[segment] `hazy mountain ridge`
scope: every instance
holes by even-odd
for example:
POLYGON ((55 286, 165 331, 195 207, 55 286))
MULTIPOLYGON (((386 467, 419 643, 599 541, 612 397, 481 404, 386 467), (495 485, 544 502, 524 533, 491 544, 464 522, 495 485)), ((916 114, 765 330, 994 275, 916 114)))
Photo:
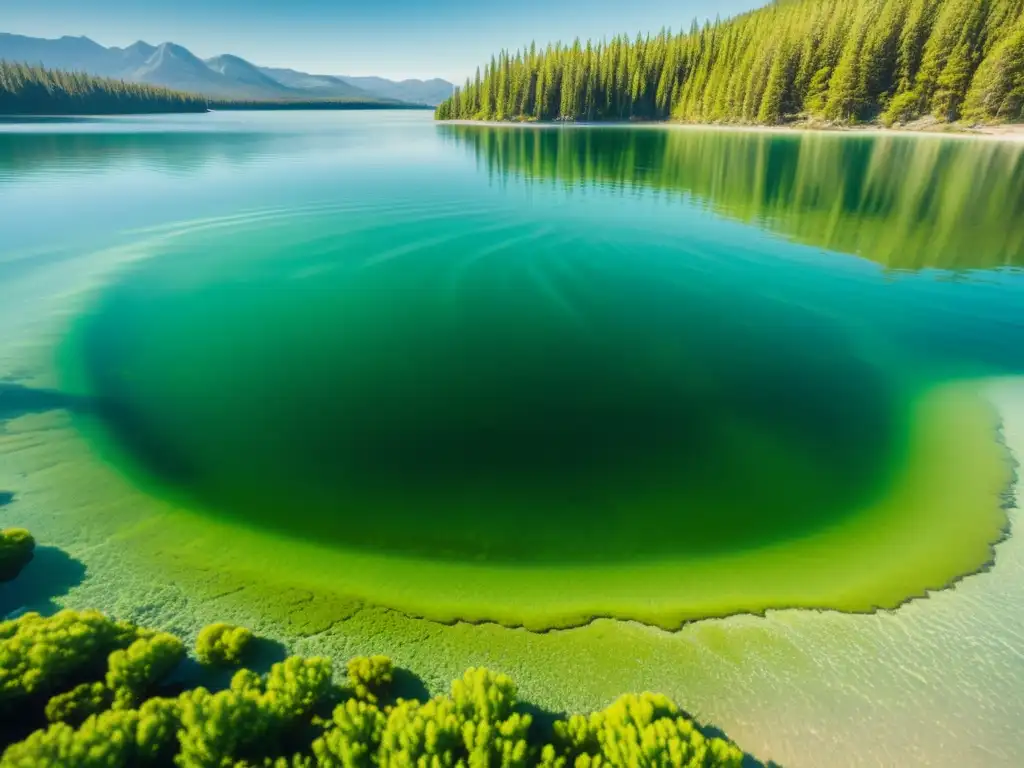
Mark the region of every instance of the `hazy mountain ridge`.
POLYGON ((366 91, 378 94, 382 97, 433 105, 439 104, 451 96, 454 90, 454 84, 439 78, 434 78, 429 80, 409 79, 398 81, 393 81, 382 78, 370 76, 343 76, 343 80, 366 91))
POLYGON ((373 95, 382 96, 363 89, 336 76, 324 75, 316 75, 285 68, 271 68, 259 67, 259 71, 268 77, 288 88, 327 98, 352 98, 365 97, 373 95))
POLYGON ((252 88, 249 84, 235 81, 210 67, 203 61, 184 48, 170 43, 164 43, 159 46, 143 65, 124 75, 124 79, 212 96, 227 97, 247 95, 250 90, 253 95, 262 95, 259 88, 252 88))
POLYGON ((223 54, 204 61, 182 46, 167 42, 155 47, 141 40, 124 48, 103 46, 86 37, 38 38, 0 32, 0 60, 19 62, 160 86, 221 98, 244 99, 349 99, 397 101, 435 105, 449 96, 455 86, 441 79, 393 81, 374 77, 342 77, 312 74, 284 68, 262 68, 238 56, 223 54))
POLYGON ((293 95, 294 89, 288 87, 268 76, 251 63, 239 57, 229 54, 225 54, 208 59, 203 62, 206 67, 218 73, 236 87, 243 87, 258 92, 279 93, 283 96, 293 95))

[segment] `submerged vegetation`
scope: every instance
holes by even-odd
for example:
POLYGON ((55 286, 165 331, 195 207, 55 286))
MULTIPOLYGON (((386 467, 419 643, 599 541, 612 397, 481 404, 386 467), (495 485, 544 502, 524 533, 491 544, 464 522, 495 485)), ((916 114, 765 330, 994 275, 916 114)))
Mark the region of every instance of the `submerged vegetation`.
POLYGON ((253 639, 251 631, 246 628, 234 626, 223 623, 215 623, 204 628, 199 634, 195 648, 198 659, 204 664, 228 666, 240 664, 253 639))
POLYGON ((16 577, 20 572, 32 559, 34 554, 35 542, 31 534, 26 530, 18 528, 0 530, 0 582, 8 581, 16 577))
MULTIPOLYGON (((276 768, 355 768, 361 766, 505 767, 684 766, 708 768, 741 766, 743 751, 722 738, 707 736, 666 697, 654 694, 624 695, 603 711, 540 724, 518 700, 516 686, 508 676, 474 667, 453 682, 449 693, 424 700, 398 698, 392 662, 385 656, 352 658, 341 682, 336 682, 331 659, 293 656, 272 665, 265 675, 244 668, 236 672, 225 690, 189 687, 170 679, 185 657, 185 646, 177 637, 111 619, 95 611, 63 610, 48 618, 32 612, 0 624, 0 746, 5 747, 0 763, 5 768, 107 768, 147 766, 272 766, 276 768)), ((201 660, 234 663, 253 636, 248 630, 218 623, 201 631, 196 650, 201 660)))
POLYGON ((903 123, 930 116, 942 121, 1016 121, 1024 119, 1024 2, 1016 0, 779 0, 761 9, 728 20, 691 26, 690 31, 635 38, 616 37, 609 41, 549 45, 541 50, 536 44, 512 54, 504 50, 436 110, 437 119, 581 119, 585 120, 670 119, 698 122, 740 122, 773 124, 800 118, 848 123, 878 119, 886 123, 903 123))
POLYGON ((152 86, 96 77, 77 72, 68 72, 23 64, 0 61, 0 114, 16 115, 129 114, 140 113, 207 112, 207 101, 204 97, 152 86))

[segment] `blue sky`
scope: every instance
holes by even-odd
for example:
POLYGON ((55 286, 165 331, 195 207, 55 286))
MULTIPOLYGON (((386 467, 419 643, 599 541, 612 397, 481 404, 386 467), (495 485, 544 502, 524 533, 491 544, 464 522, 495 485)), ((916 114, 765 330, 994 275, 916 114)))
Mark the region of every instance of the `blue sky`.
POLYGON ((656 31, 662 26, 689 26, 691 19, 731 15, 765 4, 768 0, 506 0, 500 3, 477 0, 361 0, 36 0, 1 0, 0 31, 47 37, 84 34, 105 45, 127 45, 140 38, 154 44, 168 40, 184 45, 202 58, 230 52, 265 66, 284 66, 324 74, 377 75, 394 78, 439 76, 460 82, 501 47, 516 48, 525 42, 609 36, 618 32, 656 31))

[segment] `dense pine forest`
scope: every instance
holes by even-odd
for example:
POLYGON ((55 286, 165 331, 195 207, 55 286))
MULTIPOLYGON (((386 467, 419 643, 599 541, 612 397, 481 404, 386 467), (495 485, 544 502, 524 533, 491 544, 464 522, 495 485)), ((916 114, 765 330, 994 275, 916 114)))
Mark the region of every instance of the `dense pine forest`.
POLYGON ((655 36, 615 37, 609 41, 531 46, 512 54, 504 50, 435 111, 438 119, 542 120, 565 119, 595 120, 668 119, 696 122, 738 122, 774 124, 793 120, 904 123, 930 117, 944 122, 1024 121, 1024 0, 776 0, 772 4, 729 20, 692 26, 688 32, 662 31, 655 36))
POLYGON ((203 97, 156 87, 90 76, 82 73, 54 70, 22 64, 0 61, 0 114, 29 115, 114 114, 189 112, 206 112, 208 102, 203 97))

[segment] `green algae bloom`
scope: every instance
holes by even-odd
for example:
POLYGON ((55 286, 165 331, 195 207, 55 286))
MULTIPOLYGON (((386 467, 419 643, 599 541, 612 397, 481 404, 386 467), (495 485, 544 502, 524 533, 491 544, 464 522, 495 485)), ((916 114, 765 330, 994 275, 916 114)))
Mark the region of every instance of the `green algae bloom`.
POLYGON ((273 584, 359 599, 439 621, 491 621, 534 628, 568 627, 605 615, 673 628, 688 620, 790 607, 860 610, 892 606, 979 569, 1006 524, 998 499, 1009 481, 994 414, 966 386, 933 379, 879 338, 852 331, 845 320, 746 285, 701 283, 699 261, 658 249, 627 259, 597 247, 565 257, 554 242, 477 260, 471 236, 465 250, 437 246, 378 260, 349 242, 316 281, 290 280, 309 257, 286 227, 284 240, 222 243, 197 262, 191 248, 138 263, 105 290, 67 338, 64 361, 66 380, 96 404, 77 423, 102 461, 175 509, 156 540, 139 542, 159 566, 214 569, 240 586, 273 584), (243 253, 253 277, 239 289, 237 254, 243 253))
POLYGON ((0 530, 0 582, 8 581, 16 577, 21 571, 32 559, 34 554, 35 542, 33 537, 27 530, 18 528, 0 530))

